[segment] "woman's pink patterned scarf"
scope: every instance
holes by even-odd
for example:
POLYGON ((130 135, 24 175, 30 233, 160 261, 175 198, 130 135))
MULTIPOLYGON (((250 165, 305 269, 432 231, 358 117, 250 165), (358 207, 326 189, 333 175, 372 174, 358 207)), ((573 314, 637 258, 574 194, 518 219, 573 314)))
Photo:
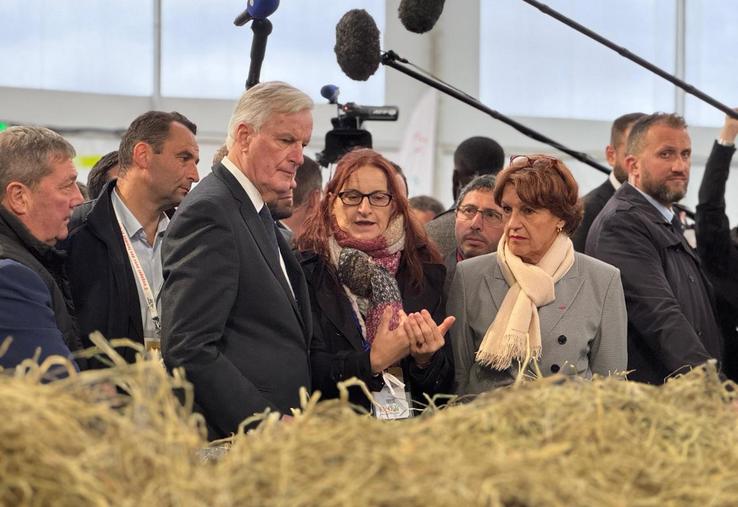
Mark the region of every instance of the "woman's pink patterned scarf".
POLYGON ((396 277, 405 240, 403 216, 397 216, 390 223, 384 234, 372 240, 359 240, 351 237, 334 223, 334 234, 330 240, 331 259, 337 270, 338 276, 351 303, 365 339, 370 347, 375 337, 384 311, 388 306, 393 309, 389 329, 394 330, 399 324, 399 313, 402 308, 402 301, 396 277))

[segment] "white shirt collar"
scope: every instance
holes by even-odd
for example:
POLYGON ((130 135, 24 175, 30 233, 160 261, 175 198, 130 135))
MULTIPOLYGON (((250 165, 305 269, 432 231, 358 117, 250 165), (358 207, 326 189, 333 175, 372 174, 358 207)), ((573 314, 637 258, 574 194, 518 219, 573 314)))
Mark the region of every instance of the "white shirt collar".
POLYGON ((247 194, 258 213, 264 205, 264 201, 258 190, 244 173, 242 170, 226 157, 224 157, 221 162, 225 168, 229 170, 237 180, 247 194))
POLYGON ((633 184, 633 188, 634 188, 644 196, 649 203, 655 207, 668 223, 671 223, 674 214, 673 210, 668 208, 654 199, 654 198, 647 194, 633 184))
POLYGON ((609 175, 609 180, 612 185, 616 191, 622 186, 622 183, 618 181, 616 177, 615 176, 614 171, 611 171, 609 175))
MULTIPOLYGON (((111 194, 111 198, 114 211, 117 217, 123 225, 129 238, 132 239, 139 234, 143 233, 143 227, 119 196, 117 188, 114 188, 111 194)), ((166 214, 162 212, 157 227, 157 236, 165 231, 170 221, 166 214)))

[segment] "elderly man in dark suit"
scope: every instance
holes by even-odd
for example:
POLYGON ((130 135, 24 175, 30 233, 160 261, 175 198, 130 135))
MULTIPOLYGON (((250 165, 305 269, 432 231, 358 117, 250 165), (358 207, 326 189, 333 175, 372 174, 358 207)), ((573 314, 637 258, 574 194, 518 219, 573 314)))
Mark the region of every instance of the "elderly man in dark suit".
POLYGON ((584 253, 587 235, 592 224, 597 216, 615 192, 629 178, 625 167, 626 143, 632 125, 646 114, 638 112, 623 115, 617 118, 613 123, 611 129, 611 139, 605 150, 607 160, 612 169, 608 179, 583 197, 584 211, 582 222, 572 236, 575 250, 584 253))
POLYGON ((711 288, 696 254, 685 240, 681 226, 672 206, 686 194, 691 164, 691 141, 683 119, 673 114, 656 113, 642 118, 633 125, 628 139, 626 160, 630 182, 622 185, 595 220, 587 240, 586 253, 617 267, 621 273, 628 315, 628 369, 632 370, 629 379, 656 384, 662 383, 667 376, 701 364, 712 358, 721 359, 722 339, 712 304, 711 288))
POLYGON ((162 353, 167 368, 183 367, 194 386, 195 398, 208 423, 210 437, 222 437, 234 432, 245 418, 268 409, 288 414, 291 408, 299 407, 299 388, 311 388, 308 353, 311 330, 311 313, 305 278, 287 243, 277 231, 266 203, 272 202, 295 186, 295 173, 303 161, 303 149, 309 142, 312 131, 312 100, 302 92, 284 83, 268 82, 253 86, 241 96, 229 123, 227 140, 228 154, 183 201, 167 231, 163 247, 164 284, 162 291, 162 353))

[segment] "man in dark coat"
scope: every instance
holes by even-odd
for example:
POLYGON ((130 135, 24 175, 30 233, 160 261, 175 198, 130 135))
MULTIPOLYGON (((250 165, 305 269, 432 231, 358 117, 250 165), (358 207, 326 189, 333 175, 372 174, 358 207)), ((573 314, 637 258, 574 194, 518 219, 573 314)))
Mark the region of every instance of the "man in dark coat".
POLYGON ((637 112, 623 115, 617 118, 613 123, 611 129, 611 139, 605 150, 606 158, 612 170, 607 180, 583 197, 584 211, 582 222, 571 237, 576 251, 584 253, 588 231, 596 217, 618 188, 629 178, 625 167, 626 143, 630 129, 635 122, 646 114, 637 112))
MULTIPOLYGON (((142 279, 150 288, 155 305, 162 284, 161 245, 169 220, 165 211, 179 204, 198 177, 197 166, 199 151, 195 137, 196 126, 181 114, 150 111, 136 118, 123 135, 118 153, 120 164, 118 179, 107 183, 99 197, 80 206, 74 212, 69 238, 66 243, 71 287, 83 340, 90 346, 88 334, 97 330, 109 339, 128 338, 143 345, 147 336, 152 344, 158 339, 157 323, 159 308, 149 309, 142 279), (135 258, 129 255, 121 231, 126 230, 126 240, 135 253, 135 258), (141 271, 133 269, 138 263, 141 271)), ((135 359, 135 351, 128 347, 117 350, 129 363, 135 359)))
POLYGON ((4 354, 0 354, 0 367, 9 368, 17 366, 22 360, 35 357, 36 349, 40 349, 40 361, 51 355, 60 355, 71 358, 71 352, 80 348, 78 333, 73 317, 73 310, 64 271, 62 255, 53 248, 57 241, 65 239, 68 233, 67 225, 74 207, 83 201, 76 183, 77 173, 72 161, 76 151, 64 138, 49 129, 32 127, 11 127, 0 134, 0 350, 7 336, 13 337, 4 354))
POLYGON ((726 115, 725 123, 718 138, 715 142, 707 162, 699 193, 696 220, 697 249, 706 271, 715 289, 718 314, 725 342, 724 371, 729 378, 738 381, 738 334, 736 330, 738 323, 738 247, 731 235, 730 225, 725 212, 726 205, 725 198, 726 183, 728 179, 731 160, 735 152, 735 141, 738 134, 738 121, 726 115))
POLYGON ((188 379, 193 383, 196 401, 204 413, 211 438, 223 437, 235 432, 246 417, 271 409, 289 415, 290 409, 300 407, 299 391, 302 386, 310 390, 309 342, 312 326, 310 304, 305 277, 288 244, 277 230, 266 203, 272 202, 295 186, 295 173, 303 161, 303 149, 309 142, 312 131, 312 100, 302 92, 284 83, 264 82, 251 88, 242 95, 231 118, 228 130, 228 155, 183 201, 168 228, 163 247, 164 284, 162 290, 162 355, 167 368, 184 367, 188 379))
POLYGON ((711 300, 711 287, 704 274, 698 257, 686 241, 671 205, 686 195, 691 161, 691 142, 683 119, 676 115, 658 113, 641 118, 633 125, 628 141, 626 162, 631 182, 622 185, 596 219, 587 238, 586 253, 620 268, 628 314, 628 367, 631 379, 660 385, 670 375, 701 364, 710 359, 721 359, 722 339, 711 300))

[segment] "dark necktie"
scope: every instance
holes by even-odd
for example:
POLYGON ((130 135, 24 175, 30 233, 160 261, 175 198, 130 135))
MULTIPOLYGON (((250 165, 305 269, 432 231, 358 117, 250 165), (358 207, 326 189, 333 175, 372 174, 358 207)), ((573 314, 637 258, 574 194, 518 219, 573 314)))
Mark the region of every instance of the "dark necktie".
POLYGON ((676 212, 672 218, 671 223, 673 227, 675 232, 680 235, 680 237, 684 235, 684 230, 681 222, 676 212))
POLYGON ((258 213, 265 229, 266 235, 268 239, 269 245, 275 255, 278 257, 280 253, 275 230, 275 223, 269 210, 267 205, 265 203, 262 208, 258 213))

